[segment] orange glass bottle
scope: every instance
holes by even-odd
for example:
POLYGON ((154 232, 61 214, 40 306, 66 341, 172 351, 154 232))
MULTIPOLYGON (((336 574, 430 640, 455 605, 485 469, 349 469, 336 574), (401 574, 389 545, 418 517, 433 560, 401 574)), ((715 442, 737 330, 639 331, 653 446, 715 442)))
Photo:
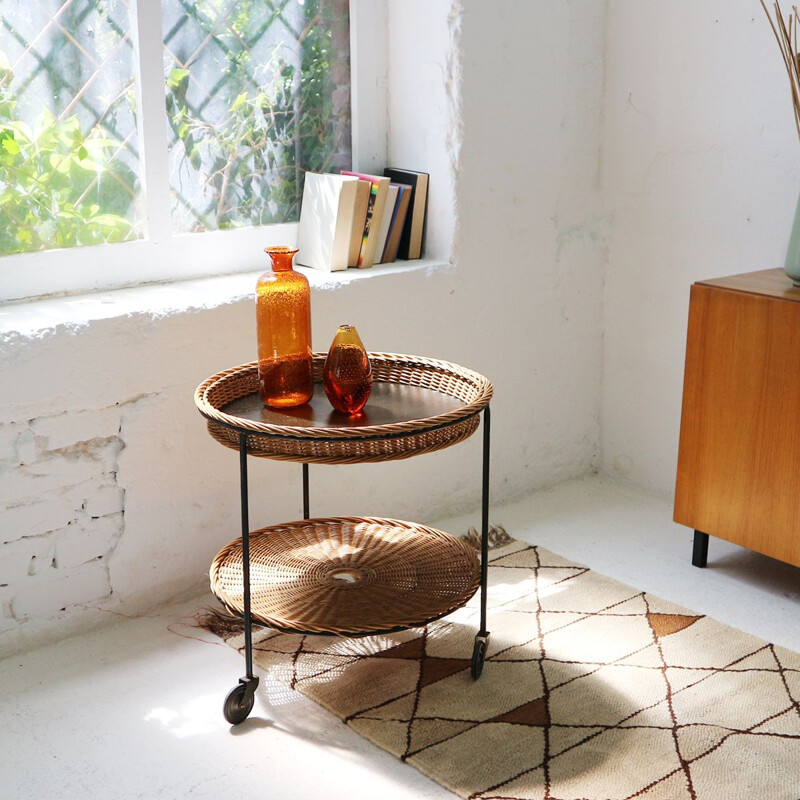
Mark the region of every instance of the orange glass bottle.
POLYGON ((371 363, 355 327, 348 325, 340 325, 324 364, 323 383, 326 394, 333 408, 343 413, 354 414, 360 413, 365 405, 372 391, 373 379, 371 363))
POLYGON ((271 259, 271 267, 257 281, 256 292, 259 390, 262 401, 268 406, 276 408, 299 406, 309 401, 313 394, 310 299, 310 290, 307 278, 293 270, 292 261, 297 250, 289 247, 269 247, 264 250, 271 259))

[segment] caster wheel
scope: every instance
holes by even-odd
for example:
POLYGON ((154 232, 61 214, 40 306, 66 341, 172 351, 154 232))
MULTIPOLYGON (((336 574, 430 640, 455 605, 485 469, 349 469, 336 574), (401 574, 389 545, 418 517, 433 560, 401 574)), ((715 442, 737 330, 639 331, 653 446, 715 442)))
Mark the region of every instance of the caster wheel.
POLYGON ((488 642, 488 637, 481 636, 477 636, 475 640, 471 664, 471 675, 474 680, 478 679, 482 673, 488 642))
POLYGON ((233 725, 239 724, 245 720, 251 712, 254 705, 254 692, 248 692, 245 684, 241 683, 230 691, 225 700, 223 711, 226 721, 233 725))

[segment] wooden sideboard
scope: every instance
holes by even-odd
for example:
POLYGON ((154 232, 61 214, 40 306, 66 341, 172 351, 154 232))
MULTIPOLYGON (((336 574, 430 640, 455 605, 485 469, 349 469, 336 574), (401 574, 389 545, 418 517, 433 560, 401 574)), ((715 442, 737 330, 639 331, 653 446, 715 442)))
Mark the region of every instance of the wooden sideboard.
POLYGON ((709 534, 800 567, 800 291, 779 268, 695 283, 691 288, 674 516, 674 520, 695 530, 693 564, 706 566, 709 534))

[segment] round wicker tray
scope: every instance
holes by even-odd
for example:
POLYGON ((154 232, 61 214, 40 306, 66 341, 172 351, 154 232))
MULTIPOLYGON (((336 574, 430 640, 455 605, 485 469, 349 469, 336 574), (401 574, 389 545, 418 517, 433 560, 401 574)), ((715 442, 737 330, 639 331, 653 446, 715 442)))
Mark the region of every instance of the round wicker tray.
POLYGON ((257 364, 251 363, 230 369, 208 378, 196 390, 195 401, 200 412, 207 418, 209 434, 225 446, 238 449, 240 434, 245 432, 248 454, 279 460, 329 464, 372 462, 400 459, 444 448, 468 438, 478 428, 480 411, 492 400, 492 385, 483 375, 448 362, 400 354, 370 353, 374 381, 372 394, 363 414, 353 417, 331 410, 321 384, 326 353, 315 353, 313 358, 315 393, 310 404, 295 409, 275 410, 264 407, 259 398, 257 364))
MULTIPOLYGON (((251 612, 253 621, 282 631, 360 636, 387 632, 420 625, 443 616, 464 605, 480 585, 480 568, 477 552, 464 541, 441 531, 414 523, 381 518, 341 517, 290 522, 250 533, 251 612)), ((231 612, 243 615, 242 542, 239 538, 221 550, 210 567, 211 590, 231 612)))

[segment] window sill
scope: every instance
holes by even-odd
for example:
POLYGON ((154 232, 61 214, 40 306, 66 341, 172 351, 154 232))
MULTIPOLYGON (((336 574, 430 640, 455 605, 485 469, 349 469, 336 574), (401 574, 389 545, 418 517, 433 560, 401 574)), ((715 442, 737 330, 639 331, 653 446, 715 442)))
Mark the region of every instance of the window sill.
MULTIPOLYGON (((152 284, 108 291, 14 302, 0 307, 0 341, 5 342, 18 338, 38 338, 61 327, 74 331, 94 321, 126 316, 145 315, 154 319, 200 309, 210 309, 253 297, 255 283, 263 270, 230 275, 193 279, 163 284, 152 284)), ((422 259, 410 261, 400 261, 363 270, 351 269, 331 273, 305 268, 297 269, 307 276, 313 291, 337 291, 356 281, 409 273, 427 273, 449 268, 450 264, 441 260, 422 259)))

